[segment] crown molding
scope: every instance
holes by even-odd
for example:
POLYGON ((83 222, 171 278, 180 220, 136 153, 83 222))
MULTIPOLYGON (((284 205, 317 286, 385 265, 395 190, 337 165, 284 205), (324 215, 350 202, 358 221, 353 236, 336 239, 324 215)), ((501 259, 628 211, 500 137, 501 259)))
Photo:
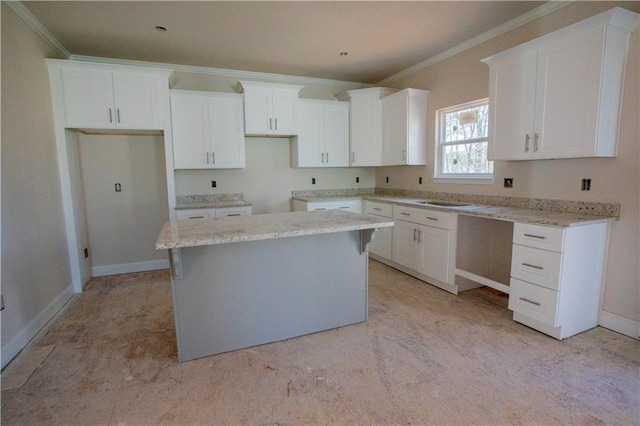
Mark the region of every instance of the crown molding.
POLYGON ((377 83, 376 86, 384 86, 389 85, 398 80, 411 75, 419 71, 446 59, 476 46, 500 35, 524 25, 567 6, 576 1, 550 1, 542 5, 501 25, 440 53, 433 56, 386 78, 377 83))
POLYGON ((179 72, 203 74, 242 79, 250 79, 273 82, 280 82, 288 84, 307 84, 342 87, 346 89, 352 89, 372 87, 372 85, 363 83, 308 77, 238 70, 197 66, 150 62, 133 60, 77 55, 72 54, 68 59, 72 60, 99 63, 145 67, 164 68, 179 72))
POLYGON ((21 1, 15 0, 8 1, 6 0, 1 0, 5 4, 17 14, 29 27, 45 41, 64 59, 69 59, 71 55, 70 53, 57 38, 46 29, 43 25, 24 5, 21 1))

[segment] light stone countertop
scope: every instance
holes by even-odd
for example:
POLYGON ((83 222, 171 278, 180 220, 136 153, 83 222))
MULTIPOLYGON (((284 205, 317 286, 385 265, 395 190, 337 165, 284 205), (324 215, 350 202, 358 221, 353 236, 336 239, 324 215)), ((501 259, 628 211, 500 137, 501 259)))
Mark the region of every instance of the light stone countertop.
POLYGON ((171 249, 230 243, 322 234, 389 227, 393 226, 392 219, 379 218, 336 210, 322 211, 277 213, 215 218, 179 220, 165 224, 156 243, 156 249, 171 249))
POLYGON ((492 205, 478 204, 461 205, 444 207, 440 206, 419 204, 411 201, 419 198, 406 197, 387 195, 368 194, 358 195, 349 194, 348 195, 297 196, 293 199, 309 202, 316 202, 361 199, 400 205, 409 207, 455 213, 509 221, 561 227, 570 227, 605 222, 612 222, 617 220, 616 216, 557 211, 538 209, 531 209, 492 205))

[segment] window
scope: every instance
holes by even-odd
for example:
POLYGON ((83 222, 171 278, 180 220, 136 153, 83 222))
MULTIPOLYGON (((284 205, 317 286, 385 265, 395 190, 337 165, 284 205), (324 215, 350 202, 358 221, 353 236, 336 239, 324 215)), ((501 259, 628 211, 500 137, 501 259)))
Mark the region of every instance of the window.
POLYGON ((487 160, 488 140, 488 99, 477 101, 455 106, 437 111, 438 132, 436 136, 437 162, 435 170, 435 178, 450 181, 458 180, 463 181, 475 180, 479 182, 491 182, 493 177, 493 162, 487 160))

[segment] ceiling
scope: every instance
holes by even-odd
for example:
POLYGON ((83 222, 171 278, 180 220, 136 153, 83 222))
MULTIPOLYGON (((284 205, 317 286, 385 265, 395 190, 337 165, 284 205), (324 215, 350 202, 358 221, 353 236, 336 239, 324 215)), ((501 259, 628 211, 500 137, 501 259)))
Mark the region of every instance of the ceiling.
POLYGON ((24 1, 24 5, 62 44, 73 55, 91 56, 291 75, 374 84, 409 67, 460 44, 539 6, 545 2, 521 1, 344 1, 193 1, 24 1), (155 30, 156 26, 167 27, 165 32, 155 30))

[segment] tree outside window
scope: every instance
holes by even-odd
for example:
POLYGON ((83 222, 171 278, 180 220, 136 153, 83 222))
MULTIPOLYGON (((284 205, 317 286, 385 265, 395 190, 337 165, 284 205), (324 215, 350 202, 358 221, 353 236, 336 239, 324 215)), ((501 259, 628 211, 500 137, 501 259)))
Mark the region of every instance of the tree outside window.
POLYGON ((438 164, 436 177, 445 178, 449 177, 456 178, 492 178, 493 170, 493 162, 487 160, 488 140, 488 99, 481 100, 440 110, 437 112, 439 125, 438 144, 438 164))

